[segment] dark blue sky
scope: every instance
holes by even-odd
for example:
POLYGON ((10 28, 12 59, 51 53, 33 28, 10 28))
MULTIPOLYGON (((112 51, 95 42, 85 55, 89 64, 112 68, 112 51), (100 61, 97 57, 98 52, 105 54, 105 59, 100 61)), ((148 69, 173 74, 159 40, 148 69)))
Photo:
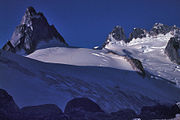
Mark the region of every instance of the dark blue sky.
POLYGON ((155 22, 163 23, 169 25, 176 25, 180 28, 180 0, 0 0, 0 47, 2 47, 7 40, 11 38, 12 33, 17 25, 20 23, 21 19, 24 14, 25 10, 28 6, 33 6, 36 10, 44 13, 50 24, 54 24, 58 30, 69 44, 73 46, 86 47, 90 48, 97 45, 101 45, 105 40, 108 34, 116 24, 122 26, 127 34, 132 31, 133 27, 139 27, 147 29, 151 28, 155 22))

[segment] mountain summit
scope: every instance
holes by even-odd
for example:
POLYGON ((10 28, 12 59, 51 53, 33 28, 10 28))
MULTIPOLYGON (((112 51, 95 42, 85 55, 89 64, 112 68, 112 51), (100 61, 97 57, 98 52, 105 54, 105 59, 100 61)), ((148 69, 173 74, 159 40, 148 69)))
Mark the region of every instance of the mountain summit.
POLYGON ((48 24, 47 20, 43 14, 39 12, 37 13, 33 7, 28 7, 24 15, 20 24, 20 25, 17 26, 11 38, 3 47, 4 50, 13 52, 19 54, 23 55, 31 53, 37 49, 49 47, 60 46, 68 46, 63 37, 59 34, 54 25, 49 25, 49 22, 48 24))

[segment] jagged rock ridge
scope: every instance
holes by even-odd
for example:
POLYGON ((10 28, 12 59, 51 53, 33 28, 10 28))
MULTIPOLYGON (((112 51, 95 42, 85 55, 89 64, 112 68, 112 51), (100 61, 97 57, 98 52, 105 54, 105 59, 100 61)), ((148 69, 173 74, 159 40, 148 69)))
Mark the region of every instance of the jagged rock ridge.
POLYGON ((180 33, 180 29, 174 25, 175 26, 171 26, 165 25, 161 23, 155 23, 151 30, 149 31, 146 30, 141 28, 134 28, 133 31, 129 34, 129 38, 128 39, 125 35, 124 29, 120 26, 119 25, 115 26, 113 30, 110 33, 107 38, 104 44, 103 45, 104 48, 109 42, 114 41, 124 41, 122 42, 126 43, 130 42, 132 39, 143 38, 149 36, 157 36, 159 34, 164 34, 164 35, 170 32, 175 35, 180 33))
POLYGON ((65 41, 64 39, 58 32, 54 26, 55 25, 49 25, 46 18, 45 17, 41 12, 37 13, 33 7, 28 7, 24 15, 20 24, 20 25, 17 26, 11 38, 3 47, 4 50, 9 51, 20 54, 27 54, 31 53, 37 49, 40 48, 54 46, 66 46, 68 45, 65 41))
MULTIPOLYGON (((126 38, 123 28, 119 26, 116 26, 110 34, 109 34, 107 39, 103 45, 102 48, 106 48, 106 45, 113 45, 117 44, 121 46, 126 46, 129 42, 131 45, 130 41, 132 41, 134 39, 141 38, 139 39, 144 38, 146 37, 150 39, 153 38, 157 38, 159 34, 163 35, 167 35, 169 32, 171 36, 172 36, 167 43, 167 44, 164 50, 165 54, 168 56, 171 61, 176 63, 179 64, 180 64, 180 28, 179 28, 175 26, 176 25, 172 26, 165 25, 161 23, 155 23, 151 30, 149 31, 148 31, 144 29, 138 28, 134 28, 132 32, 131 34, 130 32, 129 38, 126 38)), ((163 38, 158 38, 161 39, 163 38)))

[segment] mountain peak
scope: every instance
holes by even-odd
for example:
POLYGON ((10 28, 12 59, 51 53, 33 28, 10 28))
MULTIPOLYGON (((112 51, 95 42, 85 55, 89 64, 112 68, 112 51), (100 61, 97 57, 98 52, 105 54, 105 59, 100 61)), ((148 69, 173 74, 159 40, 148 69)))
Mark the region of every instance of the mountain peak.
POLYGON ((126 40, 126 36, 125 35, 124 30, 121 26, 117 25, 118 26, 115 26, 113 30, 110 34, 110 36, 111 34, 113 38, 118 41, 121 40, 126 40))
POLYGON ((17 26, 10 40, 4 45, 3 49, 7 51, 10 51, 15 53, 22 54, 22 55, 31 53, 37 49, 42 48, 54 46, 66 46, 68 45, 63 38, 58 32, 54 25, 49 25, 49 22, 48 24, 47 20, 43 14, 39 12, 37 13, 33 7, 28 7, 23 17, 22 18, 21 24, 17 26), (20 51, 22 52, 19 52, 20 51))
POLYGON ((26 13, 30 13, 32 16, 32 14, 36 14, 36 10, 31 6, 26 9, 26 13))

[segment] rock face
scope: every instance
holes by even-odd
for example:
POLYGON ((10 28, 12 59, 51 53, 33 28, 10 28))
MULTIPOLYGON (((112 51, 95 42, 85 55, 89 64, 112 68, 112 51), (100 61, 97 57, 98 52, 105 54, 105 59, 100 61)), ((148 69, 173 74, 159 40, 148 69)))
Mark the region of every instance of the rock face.
POLYGON ((114 41, 122 41, 127 42, 127 41, 123 28, 120 26, 115 26, 113 30, 108 36, 103 46, 103 47, 109 43, 109 42, 114 41))
POLYGON ((94 112, 103 112, 103 111, 96 103, 91 100, 87 98, 73 98, 75 99, 70 100, 67 104, 65 108, 65 111, 63 112, 68 113, 79 111, 94 112))
POLYGON ((125 58, 131 65, 133 69, 137 71, 137 73, 138 73, 144 77, 145 77, 146 74, 142 64, 140 60, 127 56, 125 56, 125 58))
POLYGON ((66 120, 66 118, 62 112, 56 105, 52 104, 44 104, 46 105, 33 106, 25 107, 21 109, 21 113, 23 114, 23 119, 26 120, 66 120))
POLYGON ((29 7, 26 11, 19 26, 17 26, 13 34, 11 39, 4 45, 3 49, 7 51, 9 51, 20 54, 28 54, 32 52, 37 49, 45 47, 56 46, 67 46, 67 44, 61 35, 59 34, 54 26, 55 25, 49 25, 46 19, 42 13, 37 13, 33 7, 29 7))
POLYGON ((173 30, 178 29, 174 26, 171 26, 165 25, 161 23, 155 23, 153 27, 150 32, 150 35, 153 35, 164 34, 164 35, 171 31, 175 31, 173 30))
POLYGON ((13 99, 5 90, 1 89, 0 90, 0 120, 19 120, 20 118, 20 112, 19 108, 15 103, 13 99))
POLYGON ((99 113, 104 113, 102 109, 94 102, 91 100, 87 98, 75 98, 71 100, 66 104, 66 106, 64 111, 65 115, 66 113, 68 117, 69 115, 69 120, 98 120, 96 115, 99 113))
POLYGON ((95 103, 89 99, 87 98, 76 98, 74 99, 69 101, 66 106, 64 111, 66 115, 67 115, 69 120, 130 120, 136 117, 137 116, 135 112, 132 110, 128 109, 124 109, 117 111, 119 112, 107 113, 103 112, 103 110, 95 103))
POLYGON ((113 38, 118 41, 122 40, 126 40, 126 38, 123 28, 120 26, 115 26, 115 27, 112 32, 111 32, 109 37, 108 38, 109 40, 113 38))
POLYGON ((136 38, 141 38, 146 37, 146 35, 148 32, 144 29, 138 28, 134 28, 132 33, 130 33, 129 40, 132 40, 133 38, 138 39, 136 38))
POLYGON ((0 120, 131 120, 135 118, 141 118, 142 120, 161 119, 168 119, 178 117, 175 115, 180 114, 180 107, 179 103, 178 103, 174 105, 160 105, 160 104, 153 106, 146 106, 141 109, 141 112, 138 116, 133 110, 129 109, 122 109, 116 112, 110 113, 106 113, 94 102, 87 98, 75 98, 69 101, 66 106, 64 112, 64 114, 56 105, 52 104, 47 104, 35 106, 30 106, 19 109, 17 105, 14 102, 12 97, 4 90, 0 89, 0 120))
POLYGON ((180 38, 176 37, 171 37, 173 38, 169 38, 171 39, 169 40, 167 45, 165 49, 165 53, 169 58, 170 60, 178 64, 180 64, 180 38))
POLYGON ((141 113, 140 116, 141 118, 146 120, 159 119, 168 119, 175 118, 177 113, 178 115, 180 112, 180 110, 178 106, 176 105, 157 105, 155 106, 146 106, 141 109, 141 113))
POLYGON ((111 113, 112 118, 111 116, 112 120, 132 120, 132 119, 137 117, 136 113, 132 110, 130 109, 122 109, 124 110, 120 110, 116 112, 111 113))

